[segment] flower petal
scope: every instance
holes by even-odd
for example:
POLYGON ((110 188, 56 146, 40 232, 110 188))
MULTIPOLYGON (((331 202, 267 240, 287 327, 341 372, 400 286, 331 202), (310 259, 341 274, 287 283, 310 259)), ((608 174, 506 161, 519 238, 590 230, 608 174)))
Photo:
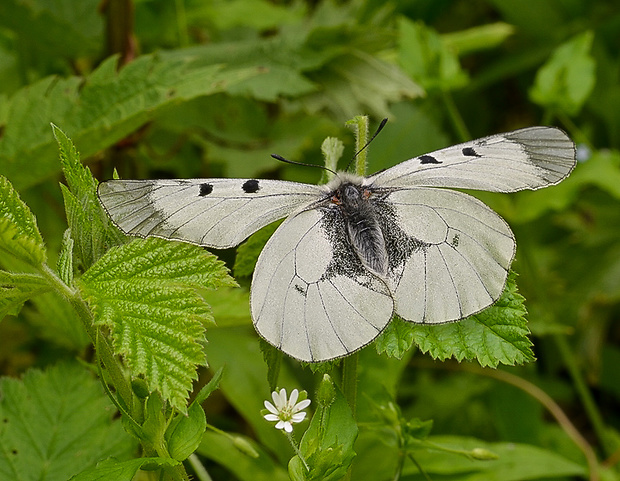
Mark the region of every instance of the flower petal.
POLYGON ((291 424, 284 421, 280 420, 275 426, 276 429, 285 429, 285 427, 288 423, 289 425, 291 424))
POLYGON ((306 408, 310 405, 311 401, 310 399, 305 399, 296 404, 293 410, 295 412, 299 411, 306 408))
POLYGON ((305 412, 295 413, 291 418, 291 422, 297 423, 302 422, 305 418, 307 413, 305 412))
POLYGON ((281 419, 275 414, 266 414, 265 416, 264 414, 264 419, 266 419, 268 421, 278 421, 281 419))
POLYGON ((299 392, 297 389, 293 389, 292 391, 288 402, 289 406, 294 406, 296 403, 298 398, 299 392))
POLYGON ((274 414, 278 414, 279 412, 277 408, 272 404, 268 401, 264 401, 264 405, 267 410, 274 414))
POLYGON ((287 433, 291 433, 293 430, 292 424, 290 422, 286 421, 285 423, 284 421, 284 429, 287 433))

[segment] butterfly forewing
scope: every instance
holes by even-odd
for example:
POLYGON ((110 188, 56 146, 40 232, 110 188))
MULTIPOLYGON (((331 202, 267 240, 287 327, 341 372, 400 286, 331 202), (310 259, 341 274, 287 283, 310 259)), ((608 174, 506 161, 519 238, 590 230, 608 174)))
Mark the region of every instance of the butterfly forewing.
POLYGON ((359 349, 373 340, 384 328, 392 317, 393 303, 391 294, 385 282, 363 267, 347 240, 345 225, 334 223, 332 216, 339 214, 336 210, 329 211, 315 209, 301 212, 289 218, 279 227, 263 249, 257 263, 252 283, 251 310, 256 330, 269 342, 293 357, 304 361, 315 362, 340 357, 359 349))
POLYGON ((112 180, 100 184, 98 192, 100 200, 115 224, 124 232, 131 235, 164 237, 216 248, 225 248, 235 246, 262 227, 289 214, 301 206, 316 199, 323 191, 319 186, 281 181, 246 179, 194 179, 190 180, 112 180))
POLYGON ((384 187, 406 187, 421 186, 463 188, 502 192, 512 192, 525 189, 536 189, 557 183, 567 176, 575 166, 575 146, 571 139, 560 129, 548 127, 531 127, 503 134, 498 134, 457 145, 411 159, 367 178, 365 184, 384 187))

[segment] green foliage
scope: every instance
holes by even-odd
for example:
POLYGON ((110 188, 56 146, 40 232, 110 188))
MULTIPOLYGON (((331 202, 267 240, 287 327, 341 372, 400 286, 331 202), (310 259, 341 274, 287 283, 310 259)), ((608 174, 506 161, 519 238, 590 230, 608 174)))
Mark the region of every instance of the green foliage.
POLYGON ((184 410, 193 375, 189 375, 194 366, 206 364, 203 348, 205 341, 204 326, 213 322, 208 306, 194 290, 201 287, 213 288, 232 284, 223 263, 198 247, 187 245, 177 245, 158 239, 140 239, 111 249, 85 273, 81 280, 82 289, 93 309, 95 324, 110 328, 115 352, 126 357, 134 375, 145 375, 151 390, 158 390, 176 409, 184 410))
POLYGON ((108 456, 126 459, 132 456, 136 444, 123 431, 119 421, 113 419, 110 403, 96 380, 80 366, 74 363, 57 365, 45 371, 29 370, 21 380, 6 378, 0 379, 0 415, 3 421, 3 427, 0 436, 0 478, 5 479, 33 480, 40 479, 66 479, 108 456), (80 456, 74 455, 79 450, 80 456))
POLYGON ((617 47, 619 9, 614 0, 437 2, 215 0, 210 2, 152 0, 137 2, 2 0, 0 8, 0 356, 3 377, 0 381, 0 478, 65 480, 195 479, 284 480, 288 479, 423 480, 620 479, 616 458, 620 443, 619 339, 617 317, 620 300, 620 55, 617 47), (128 240, 110 222, 95 196, 99 179, 126 178, 263 177, 317 183, 322 171, 275 162, 269 154, 322 165, 321 141, 330 136, 329 157, 347 163, 355 150, 353 136, 343 123, 358 114, 370 114, 372 127, 387 116, 390 123, 367 149, 369 173, 459 141, 535 124, 560 125, 578 144, 580 163, 567 180, 552 188, 508 195, 474 192, 508 221, 517 239, 516 271, 496 305, 462 322, 436 326, 415 325, 394 319, 375 343, 341 362, 302 366, 258 340, 249 315, 249 286, 256 259, 277 224, 266 227, 235 251, 216 252, 226 265, 201 248, 149 239, 128 240), (296 425, 291 441, 262 417, 263 403, 277 385, 313 393, 306 421, 296 425), (225 266, 231 266, 243 288, 234 288, 225 266), (584 439, 575 438, 574 419, 584 439), (66 363, 78 357, 83 366, 66 363))

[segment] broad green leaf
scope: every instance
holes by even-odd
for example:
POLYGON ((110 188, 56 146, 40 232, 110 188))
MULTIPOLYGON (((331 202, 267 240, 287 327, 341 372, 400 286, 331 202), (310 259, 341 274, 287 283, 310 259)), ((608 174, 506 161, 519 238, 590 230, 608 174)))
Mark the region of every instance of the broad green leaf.
POLYGON ((156 390, 179 411, 186 412, 186 401, 198 366, 206 363, 204 351, 205 337, 204 326, 213 322, 209 307, 196 290, 234 285, 223 263, 200 247, 151 238, 137 239, 130 243, 112 248, 84 274, 81 280, 82 288, 94 311, 95 323, 110 329, 115 352, 123 356, 135 376, 144 375, 151 390, 156 390))
POLYGON ((165 436, 170 456, 174 459, 181 461, 186 459, 197 449, 206 430, 207 424, 205 413, 201 405, 196 403, 192 403, 186 416, 179 412, 166 431, 165 436))
POLYGON ((64 79, 46 78, 16 92, 8 101, 5 107, 3 136, 0 140, 0 172, 10 178, 19 189, 29 186, 59 171, 55 153, 56 145, 48 128, 51 121, 60 126, 72 138, 85 158, 115 143, 153 118, 159 109, 178 102, 227 90, 235 83, 257 73, 257 68, 227 69, 217 65, 196 66, 196 60, 187 53, 183 58, 166 60, 157 55, 143 55, 117 71, 117 57, 108 58, 86 79, 74 77, 64 79))
POLYGON ((413 341, 421 351, 428 353, 435 359, 443 360, 452 357, 460 361, 464 359, 475 359, 483 366, 496 367, 499 363, 512 365, 534 360, 526 318, 526 310, 523 304, 524 298, 518 294, 514 274, 511 274, 500 299, 490 307, 483 311, 458 322, 435 325, 423 325, 405 322, 399 319, 392 320, 391 324, 397 324, 387 328, 377 341, 378 350, 397 357, 401 357, 413 341))
POLYGON ((25 42, 32 56, 36 51, 41 55, 56 56, 58 52, 63 52, 64 58, 75 58, 79 56, 94 55, 99 53, 104 31, 103 17, 98 11, 99 0, 83 0, 76 2, 41 0, 34 0, 26 2, 15 0, 3 0, 0 4, 0 25, 14 31, 18 36, 18 42, 25 42))
POLYGON ((319 385, 316 400, 317 406, 309 426, 301 440, 299 450, 309 468, 308 472, 298 455, 292 458, 289 464, 289 473, 294 481, 317 480, 332 481, 339 480, 346 474, 355 455, 353 448, 358 432, 358 428, 350 409, 344 397, 328 375, 325 375, 319 385))
POLYGON ((170 458, 151 458, 144 457, 121 461, 114 459, 107 459, 99 463, 95 466, 84 471, 75 476, 71 477, 69 481, 132 481, 140 469, 151 471, 161 468, 179 466, 180 462, 170 458))
POLYGON ((7 179, 0 175, 0 252, 12 255, 34 266, 40 266, 45 263, 46 259, 45 247, 34 216, 7 179))
MULTIPOLYGON (((486 481, 491 479, 510 481, 538 480, 542 478, 557 478, 565 476, 586 476, 585 466, 548 450, 531 445, 515 443, 488 443, 476 439, 454 436, 430 436, 429 441, 444 449, 471 452, 469 457, 438 449, 416 449, 412 455, 427 474, 439 476, 442 480, 457 481, 486 481), (474 460, 472 454, 494 453, 498 458, 474 460)), ((404 471, 409 480, 425 480, 414 465, 409 464, 404 471)))
POLYGON ((271 455, 252 439, 238 435, 233 439, 229 436, 208 430, 203 437, 197 453, 213 461, 229 470, 240 481, 290 481, 285 469, 274 461, 271 455), (248 454, 246 449, 240 448, 238 439, 248 443, 258 456, 248 454))
POLYGON ((108 457, 126 458, 134 454, 135 445, 124 432, 119 421, 113 419, 114 412, 100 385, 85 368, 76 364, 60 364, 44 371, 32 370, 27 372, 21 380, 6 378, 0 379, 0 417, 3 421, 0 433, 0 479, 25 481, 45 479, 52 480, 64 480, 108 457))
POLYGON ((416 23, 402 17, 399 21, 400 40, 399 51, 399 62, 403 69, 417 82, 425 89, 445 91, 453 90, 464 86, 468 81, 468 75, 461 69, 458 57, 442 41, 438 33, 420 22, 416 23))
POLYGON ((24 273, 12 273, 0 270, 0 320, 8 314, 17 315, 21 309, 25 301, 37 295, 50 290, 51 287, 43 277, 39 275, 24 273))
POLYGON ((570 115, 577 115, 592 91, 596 82, 596 63, 590 52, 594 36, 592 30, 580 34, 558 47, 546 64, 541 67, 537 73, 535 83, 530 92, 530 98, 536 103, 544 107, 555 111, 564 112, 570 115))

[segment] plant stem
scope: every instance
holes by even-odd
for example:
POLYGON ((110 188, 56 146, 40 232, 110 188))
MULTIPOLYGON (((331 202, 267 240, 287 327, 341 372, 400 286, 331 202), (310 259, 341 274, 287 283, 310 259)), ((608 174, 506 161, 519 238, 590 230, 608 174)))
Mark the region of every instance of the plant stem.
POLYGON ((351 410, 353 417, 356 418, 357 378, 358 352, 357 352, 350 355, 343 360, 342 373, 342 382, 341 386, 343 394, 351 410))
POLYGON ((451 94, 449 91, 443 91, 442 98, 456 132, 458 138, 460 142, 464 142, 471 140, 471 136, 463 119, 458 110, 451 94))
POLYGON ((555 343, 566 366, 589 419, 603 449, 607 456, 611 455, 613 451, 608 448, 605 425, 596 404, 579 368, 576 360, 572 352, 565 336, 557 334, 553 336, 555 343))

